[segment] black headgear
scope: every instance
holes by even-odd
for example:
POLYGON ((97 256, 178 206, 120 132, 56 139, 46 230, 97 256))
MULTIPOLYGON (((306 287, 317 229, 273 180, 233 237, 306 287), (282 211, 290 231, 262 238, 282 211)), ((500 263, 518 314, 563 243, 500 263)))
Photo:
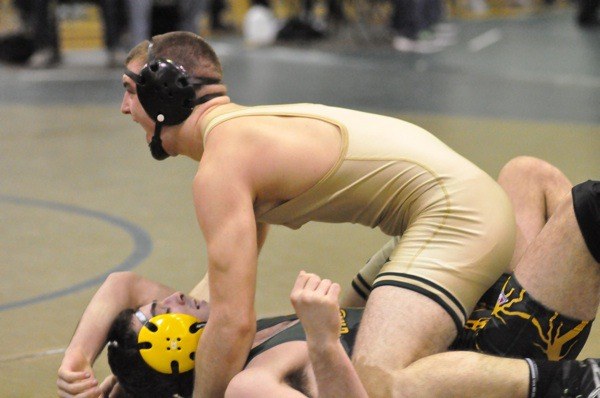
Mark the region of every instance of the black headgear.
POLYGON ((142 69, 138 75, 127 69, 124 73, 136 83, 136 90, 139 101, 148 115, 156 122, 154 135, 149 145, 153 157, 158 160, 165 160, 170 155, 163 149, 160 134, 163 125, 178 125, 187 119, 195 106, 216 97, 223 95, 223 93, 209 94, 199 98, 196 97, 196 90, 205 85, 218 84, 221 80, 212 78, 192 77, 188 74, 184 67, 173 61, 165 58, 154 59, 151 51, 152 44, 148 47, 149 61, 142 69))

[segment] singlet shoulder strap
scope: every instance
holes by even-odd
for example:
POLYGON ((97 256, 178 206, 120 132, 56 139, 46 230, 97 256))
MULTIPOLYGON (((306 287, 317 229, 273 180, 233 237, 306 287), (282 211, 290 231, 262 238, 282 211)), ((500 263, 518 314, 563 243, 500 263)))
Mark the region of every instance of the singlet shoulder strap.
POLYGON ((298 319, 294 313, 290 315, 279 316, 264 318, 257 320, 257 332, 278 324, 286 321, 290 321, 298 319))
POLYGON ((207 137, 212 129, 217 125, 223 121, 227 119, 227 115, 246 108, 246 107, 232 103, 217 106, 209 110, 207 114, 203 118, 201 125, 201 129, 203 133, 203 140, 205 144, 207 137))
POLYGON ((206 143, 207 138, 212 130, 219 124, 231 119, 244 116, 299 116, 316 117, 305 109, 306 106, 312 106, 315 104, 293 104, 263 105, 247 107, 232 103, 224 105, 220 105, 209 111, 202 122, 203 140, 206 143))

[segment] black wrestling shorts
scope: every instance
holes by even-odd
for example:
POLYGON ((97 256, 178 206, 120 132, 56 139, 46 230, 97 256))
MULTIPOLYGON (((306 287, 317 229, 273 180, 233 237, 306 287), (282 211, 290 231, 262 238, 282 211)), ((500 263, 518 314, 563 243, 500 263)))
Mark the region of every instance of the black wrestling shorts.
POLYGON ((600 181, 593 181, 589 180, 572 188, 572 193, 574 209, 577 221, 584 239, 589 250, 596 261, 600 263, 600 230, 598 227, 600 224, 600 181))
POLYGON ((457 338, 450 348, 454 350, 468 350, 506 357, 556 360, 569 359, 576 359, 588 338, 593 321, 582 321, 568 318, 548 309, 533 299, 521 286, 513 275, 505 274, 484 295, 469 318, 462 332, 457 338))

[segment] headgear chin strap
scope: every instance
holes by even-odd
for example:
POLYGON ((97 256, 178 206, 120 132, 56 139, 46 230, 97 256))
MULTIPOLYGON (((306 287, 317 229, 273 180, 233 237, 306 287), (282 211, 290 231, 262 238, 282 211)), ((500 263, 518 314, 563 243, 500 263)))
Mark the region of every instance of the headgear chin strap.
POLYGON ((164 314, 155 316, 148 320, 142 312, 138 311, 135 316, 144 324, 138 335, 138 348, 143 359, 152 369, 165 374, 183 373, 193 369, 195 361, 195 355, 200 337, 206 324, 188 314, 164 314))
POLYGON ((163 160, 170 156, 164 149, 162 145, 162 141, 160 137, 160 133, 162 129, 162 123, 157 121, 155 125, 155 130, 149 146, 152 157, 157 160, 163 160))
POLYGON ((152 52, 152 44, 148 47, 149 61, 142 69, 138 75, 127 69, 124 73, 136 83, 136 89, 139 100, 146 113, 156 122, 154 134, 149 146, 152 156, 158 160, 163 160, 170 156, 163 148, 160 136, 162 125, 178 125, 187 119, 196 105, 206 102, 213 98, 224 95, 224 93, 209 94, 199 98, 196 97, 196 91, 204 85, 218 84, 221 80, 212 78, 190 77, 184 67, 173 61, 165 58, 154 59, 152 52))

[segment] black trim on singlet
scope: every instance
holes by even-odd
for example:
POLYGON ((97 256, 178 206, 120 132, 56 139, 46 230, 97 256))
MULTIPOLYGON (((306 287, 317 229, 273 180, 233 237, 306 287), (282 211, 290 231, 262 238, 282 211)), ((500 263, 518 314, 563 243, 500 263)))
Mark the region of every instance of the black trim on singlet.
MULTIPOLYGON (((295 324, 277 333, 262 343, 250 350, 246 364, 257 356, 271 348, 284 343, 294 341, 306 341, 306 336, 303 328, 300 322, 295 324)), ((362 316, 363 308, 348 308, 341 311, 345 311, 346 315, 342 323, 342 329, 347 328, 347 331, 342 332, 340 338, 343 346, 348 355, 351 357, 356 336, 362 316)), ((296 315, 290 315, 264 319, 257 321, 257 331, 265 329, 283 322, 297 319, 296 315)))
POLYGON ((259 319, 257 322, 257 332, 276 325, 283 322, 296 320, 299 318, 294 314, 290 314, 292 315, 279 316, 268 318, 259 319))
MULTIPOLYGON (((382 280, 375 283, 373 287, 374 288, 387 285, 390 286, 396 286, 419 293, 433 300, 445 309, 446 311, 452 318, 455 323, 458 334, 462 330, 464 323, 462 319, 459 316, 443 299, 433 292, 411 284, 411 283, 392 280, 382 280)), ((417 276, 403 273, 387 272, 378 275, 378 278, 388 275, 397 276, 408 279, 413 279, 428 285, 432 287, 439 292, 451 300, 461 311, 464 320, 467 319, 466 311, 460 302, 451 294, 447 290, 431 281, 417 276)))
POLYGON ((351 283, 351 285, 355 291, 363 300, 367 301, 368 297, 367 296, 360 288, 357 283, 353 280, 351 283))

